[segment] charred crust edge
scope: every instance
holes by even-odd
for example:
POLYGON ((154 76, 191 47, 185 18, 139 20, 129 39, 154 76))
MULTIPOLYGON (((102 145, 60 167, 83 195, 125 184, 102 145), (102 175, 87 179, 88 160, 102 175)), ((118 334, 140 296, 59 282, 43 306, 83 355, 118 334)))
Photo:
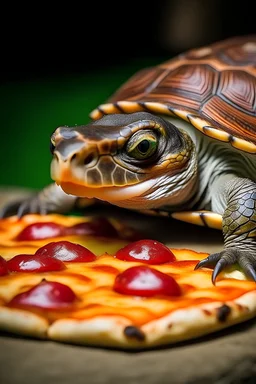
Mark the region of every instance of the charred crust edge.
POLYGON ((139 341, 144 341, 145 339, 145 335, 138 327, 134 326, 127 326, 126 328, 125 326, 124 332, 125 336, 129 338, 133 338, 139 341))
POLYGON ((231 308, 227 304, 223 304, 223 305, 217 308, 217 317, 218 321, 223 322, 224 322, 228 319, 227 318, 231 312, 231 308))

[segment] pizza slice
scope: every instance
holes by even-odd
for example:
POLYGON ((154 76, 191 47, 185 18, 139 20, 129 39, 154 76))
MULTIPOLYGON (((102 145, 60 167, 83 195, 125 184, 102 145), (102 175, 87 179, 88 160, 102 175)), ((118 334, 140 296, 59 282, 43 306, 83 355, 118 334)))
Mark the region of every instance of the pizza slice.
POLYGON ((176 343, 209 334, 255 317, 256 313, 256 291, 255 282, 248 280, 242 272, 231 268, 221 273, 215 286, 211 280, 212 270, 207 268, 195 270, 197 262, 208 255, 188 249, 173 249, 154 239, 148 239, 115 219, 95 218, 55 215, 27 215, 19 219, 15 216, 0 220, 0 330, 40 339, 48 339, 61 342, 138 350, 176 343))

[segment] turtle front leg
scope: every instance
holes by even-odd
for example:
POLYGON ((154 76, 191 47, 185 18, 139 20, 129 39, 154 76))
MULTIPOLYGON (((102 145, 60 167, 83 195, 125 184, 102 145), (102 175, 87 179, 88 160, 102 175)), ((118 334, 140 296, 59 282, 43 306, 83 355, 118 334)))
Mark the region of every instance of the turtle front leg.
POLYGON ((12 201, 8 203, 0 209, 0 218, 10 216, 16 214, 19 218, 26 214, 35 213, 41 214, 54 213, 64 213, 70 211, 75 205, 77 200, 76 196, 67 195, 61 188, 54 183, 52 183, 46 187, 41 191, 25 199, 12 201))
POLYGON ((212 276, 212 281, 214 285, 216 278, 225 267, 237 263, 241 268, 247 277, 256 282, 256 183, 248 179, 240 178, 233 178, 223 183, 222 179, 214 191, 216 193, 215 197, 218 207, 224 204, 223 220, 222 224, 224 240, 224 250, 218 253, 213 254, 198 263, 195 268, 196 269, 203 267, 214 268, 212 276))

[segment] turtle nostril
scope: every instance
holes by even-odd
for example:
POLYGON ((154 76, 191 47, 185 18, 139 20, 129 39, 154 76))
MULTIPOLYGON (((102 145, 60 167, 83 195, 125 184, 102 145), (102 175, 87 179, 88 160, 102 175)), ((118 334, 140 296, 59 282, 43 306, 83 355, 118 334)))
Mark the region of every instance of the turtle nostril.
POLYGON ((71 162, 72 161, 76 159, 76 154, 73 154, 71 158, 71 162))
POLYGON ((88 154, 84 159, 84 165, 88 165, 89 164, 93 161, 94 157, 92 153, 90 154, 88 154))

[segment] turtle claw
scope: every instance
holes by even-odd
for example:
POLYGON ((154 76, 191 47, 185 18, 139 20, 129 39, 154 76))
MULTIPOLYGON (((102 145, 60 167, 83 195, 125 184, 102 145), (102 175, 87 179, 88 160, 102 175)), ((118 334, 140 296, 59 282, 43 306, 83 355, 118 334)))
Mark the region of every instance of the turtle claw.
POLYGON ((20 219, 23 215, 30 214, 37 213, 42 215, 47 213, 47 209, 46 208, 37 197, 32 198, 34 199, 26 200, 22 203, 20 205, 17 211, 17 215, 20 219))
POLYGON ((7 204, 0 209, 0 219, 8 217, 16 214, 21 204, 21 202, 19 201, 14 201, 16 202, 11 202, 7 204))
POLYGON ((35 196, 22 200, 14 201, 10 202, 0 209, 0 219, 8 217, 13 215, 17 215, 18 218, 20 218, 27 214, 37 213, 40 214, 45 214, 49 211, 48 210, 45 205, 40 200, 37 196, 35 196))
POLYGON ((195 270, 203 267, 212 268, 213 268, 220 259, 220 253, 215 253, 206 258, 202 260, 198 263, 197 264, 194 269, 196 269, 195 270))
POLYGON ((228 266, 230 266, 236 263, 240 266, 242 270, 248 278, 256 282, 256 254, 249 251, 242 251, 235 248, 227 248, 221 252, 213 254, 202 260, 196 265, 194 269, 196 270, 203 267, 209 268, 213 268, 212 279, 212 283, 215 285, 216 278, 220 273, 222 271, 228 266))

